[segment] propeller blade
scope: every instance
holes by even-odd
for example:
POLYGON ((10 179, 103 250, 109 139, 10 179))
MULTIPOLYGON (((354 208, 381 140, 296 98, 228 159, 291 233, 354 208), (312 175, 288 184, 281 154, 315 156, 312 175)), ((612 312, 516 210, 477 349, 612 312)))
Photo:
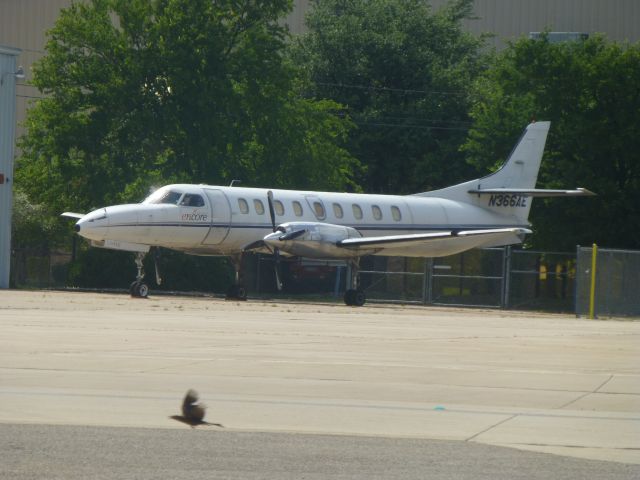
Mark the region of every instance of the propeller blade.
POLYGON ((301 236, 307 232, 307 230, 303 229, 286 233, 280 236, 279 239, 281 241, 286 241, 295 239, 301 236))
POLYGON ((275 232, 276 230, 276 224, 274 207, 273 202, 273 193, 270 189, 267 194, 269 211, 272 225, 272 231, 275 232))
MULTIPOLYGON (((282 283, 280 280, 280 259, 279 250, 276 246, 274 248, 275 270, 276 284, 278 291, 282 291, 282 283)), ((267 193, 269 210, 272 226, 272 230, 275 234, 276 230, 276 225, 275 212, 273 202, 273 193, 270 189, 267 193)))

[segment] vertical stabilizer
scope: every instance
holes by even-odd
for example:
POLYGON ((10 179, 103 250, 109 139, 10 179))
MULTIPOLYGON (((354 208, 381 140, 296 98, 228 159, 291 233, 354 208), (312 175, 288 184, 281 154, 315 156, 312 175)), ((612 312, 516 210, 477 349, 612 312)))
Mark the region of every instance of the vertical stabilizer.
POLYGON ((521 222, 526 223, 531 205, 531 198, 526 192, 514 194, 515 190, 534 190, 550 125, 550 121, 530 123, 527 127, 505 163, 499 170, 487 176, 442 189, 433 191, 415 194, 419 196, 442 198, 459 202, 474 204, 501 214, 511 216, 521 222), (492 189, 505 189, 504 193, 497 192, 492 195, 481 195, 473 192, 492 189))

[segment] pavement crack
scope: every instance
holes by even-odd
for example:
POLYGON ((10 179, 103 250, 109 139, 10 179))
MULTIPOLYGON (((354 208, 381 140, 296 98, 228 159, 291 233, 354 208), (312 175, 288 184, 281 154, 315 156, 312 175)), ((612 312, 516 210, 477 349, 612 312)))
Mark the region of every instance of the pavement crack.
POLYGON ((514 414, 507 418, 500 421, 493 425, 492 425, 481 431, 464 440, 466 442, 472 441, 472 440, 481 435, 507 422, 517 417, 518 415, 519 414, 514 414))
POLYGON ((571 405, 592 394, 596 393, 614 378, 615 377, 612 373, 609 377, 596 388, 593 390, 589 392, 587 392, 568 402, 564 404, 559 407, 556 408, 560 409, 563 409, 571 405))

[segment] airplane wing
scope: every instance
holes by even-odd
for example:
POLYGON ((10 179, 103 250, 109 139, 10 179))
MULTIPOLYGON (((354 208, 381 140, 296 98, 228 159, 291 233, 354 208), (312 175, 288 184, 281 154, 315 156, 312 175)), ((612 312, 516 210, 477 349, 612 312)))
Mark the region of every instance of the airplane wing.
POLYGON ((512 244, 521 242, 524 235, 532 232, 524 228, 499 228, 457 231, 447 231, 428 233, 372 237, 350 238, 339 241, 336 246, 355 251, 361 251, 366 254, 372 250, 378 255, 395 256, 442 256, 471 248, 512 244))
POLYGON ((60 216, 69 218, 80 219, 84 217, 86 215, 84 214, 77 213, 71 212, 65 212, 61 214, 60 215, 60 216))

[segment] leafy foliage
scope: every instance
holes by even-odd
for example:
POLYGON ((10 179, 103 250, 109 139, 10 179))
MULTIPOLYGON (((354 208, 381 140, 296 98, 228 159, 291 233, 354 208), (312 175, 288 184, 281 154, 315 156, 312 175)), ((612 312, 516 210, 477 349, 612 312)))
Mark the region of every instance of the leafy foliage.
POLYGON ((307 18, 308 33, 295 40, 290 56, 302 68, 307 97, 331 99, 344 105, 358 128, 350 133, 349 151, 366 165, 367 171, 361 182, 367 192, 408 193, 444 186, 472 175, 472 170, 459 153, 458 148, 464 141, 468 124, 468 94, 473 80, 481 69, 480 40, 462 30, 460 22, 471 14, 472 0, 453 0, 434 13, 427 0, 317 0, 307 18))
POLYGON ((141 199, 152 185, 176 182, 225 184, 236 177, 246 184, 343 189, 351 185, 358 163, 342 146, 351 123, 337 114, 340 107, 334 102, 305 100, 296 95, 295 68, 282 57, 289 33, 278 21, 290 9, 291 0, 93 0, 75 3, 63 11, 49 35, 46 56, 34 66, 34 85, 47 95, 30 110, 27 121, 28 134, 21 141, 22 155, 18 162, 17 181, 34 201, 48 204, 55 213, 66 209, 85 210, 109 204, 141 199))
POLYGON ((576 244, 589 245, 594 242, 610 247, 640 248, 640 145, 637 133, 637 121, 640 105, 640 45, 626 45, 606 42, 602 36, 578 42, 550 43, 546 38, 536 41, 520 39, 494 58, 491 67, 478 79, 475 100, 471 113, 475 123, 465 147, 471 162, 483 170, 494 168, 504 161, 525 125, 534 119, 551 120, 551 125, 538 184, 542 188, 561 188, 586 187, 598 193, 598 197, 591 199, 551 199, 534 201, 531 218, 534 228, 533 245, 538 248, 572 250, 576 244))

